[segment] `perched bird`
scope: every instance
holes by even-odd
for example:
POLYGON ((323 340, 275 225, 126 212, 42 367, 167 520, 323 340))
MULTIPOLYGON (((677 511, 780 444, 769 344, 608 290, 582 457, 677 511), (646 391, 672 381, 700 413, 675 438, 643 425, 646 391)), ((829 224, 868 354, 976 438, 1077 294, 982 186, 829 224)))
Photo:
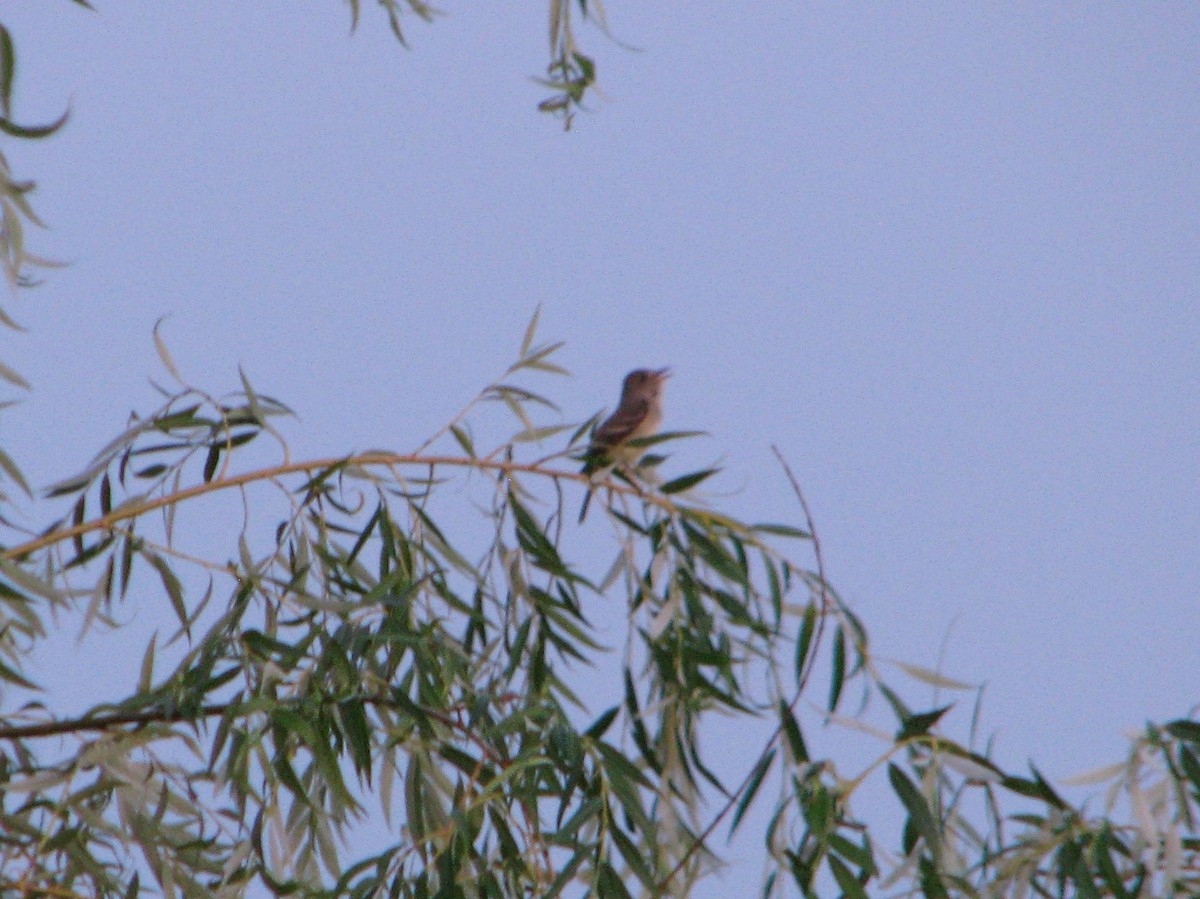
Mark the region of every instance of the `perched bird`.
MULTIPOLYGON (((589 475, 604 468, 632 466, 643 453, 645 447, 629 444, 633 441, 654 435, 660 427, 663 417, 662 398, 666 380, 670 374, 669 367, 655 370, 639 369, 630 372, 624 379, 619 403, 615 412, 594 430, 582 472, 589 475)), ((581 509, 579 522, 584 520, 593 490, 589 487, 581 509)))

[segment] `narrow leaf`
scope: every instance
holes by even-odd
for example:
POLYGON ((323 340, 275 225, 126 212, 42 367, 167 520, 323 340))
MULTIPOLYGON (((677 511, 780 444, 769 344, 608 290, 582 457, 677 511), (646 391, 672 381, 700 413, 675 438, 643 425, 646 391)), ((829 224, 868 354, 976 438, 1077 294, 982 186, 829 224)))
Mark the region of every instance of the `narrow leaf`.
POLYGON ((29 383, 12 369, 0 362, 0 378, 19 387, 26 389, 30 389, 29 383))
POLYGON ((828 711, 835 711, 839 702, 845 678, 845 635, 840 625, 836 630, 833 647, 833 656, 828 711))
POLYGON ((15 67, 15 51, 9 30, 0 24, 0 111, 6 117, 11 115, 11 98, 15 67))
POLYGON ((721 470, 714 468, 691 473, 672 480, 662 485, 661 492, 668 495, 683 492, 700 483, 721 470))
POLYGON ((939 688, 957 690, 968 690, 975 689, 972 685, 946 677, 934 671, 923 667, 897 661, 893 663, 913 678, 939 688))
POLYGON ((789 752, 794 762, 799 763, 807 763, 810 759, 798 724, 791 710, 784 701, 779 700, 779 712, 781 727, 789 748, 789 752))
POLYGON ((152 334, 155 346, 159 356, 165 367, 172 376, 178 381, 182 381, 181 377, 170 353, 166 345, 159 332, 164 319, 160 318, 155 324, 152 330, 152 334))
POLYGON ((802 685, 806 664, 817 622, 818 607, 815 602, 810 602, 806 607, 796 645, 795 674, 798 686, 802 685))
POLYGON ((615 719, 619 711, 619 706, 613 706, 600 716, 596 720, 585 732, 585 735, 593 739, 601 739, 615 719))
POLYGON ((753 525, 750 529, 756 532, 797 539, 806 540, 810 540, 812 536, 809 532, 791 526, 771 523, 753 525))
POLYGON ((138 692, 144 694, 150 691, 152 684, 157 632, 152 635, 143 658, 140 671, 137 687, 138 692))
POLYGON ((14 137, 30 139, 40 139, 51 135, 61 128, 69 118, 69 107, 58 119, 48 125, 38 126, 21 126, 5 117, 0 117, 0 131, 14 137))
POLYGON ((765 776, 768 772, 777 752, 773 748, 760 758, 751 774, 746 788, 741 798, 737 804, 730 825, 730 834, 734 833, 746 812, 750 807, 765 776))
POLYGON ((0 449, 0 467, 21 489, 26 495, 32 498, 32 493, 24 477, 19 469, 6 452, 0 449))
POLYGON ((537 325, 540 317, 541 305, 538 304, 533 315, 530 320, 525 331, 519 351, 518 355, 522 360, 527 356, 536 332, 537 325))
POLYGON ((922 713, 916 713, 905 717, 896 738, 897 742, 916 736, 920 736, 928 734, 930 730, 952 706, 948 705, 941 708, 922 713))
POLYGON ((845 899, 868 899, 868 895, 863 886, 844 863, 837 857, 833 855, 828 855, 827 860, 830 869, 845 899))
POLYGON ((893 763, 889 763, 888 768, 889 779, 894 790, 907 810, 910 820, 918 833, 923 837, 930 852, 936 857, 940 851, 940 832, 935 818, 921 793, 909 778, 893 763))
POLYGON ((1200 744, 1200 722, 1183 719, 1179 719, 1165 724, 1165 730, 1175 738, 1195 744, 1200 744))
POLYGON ((41 691, 41 688, 34 683, 28 680, 11 667, 0 661, 0 680, 11 682, 29 690, 41 691))
POLYGON ((163 586, 166 591, 174 611, 182 627, 186 629, 188 625, 187 615, 183 597, 182 587, 178 578, 165 560, 156 553, 148 552, 144 554, 158 572, 163 586))

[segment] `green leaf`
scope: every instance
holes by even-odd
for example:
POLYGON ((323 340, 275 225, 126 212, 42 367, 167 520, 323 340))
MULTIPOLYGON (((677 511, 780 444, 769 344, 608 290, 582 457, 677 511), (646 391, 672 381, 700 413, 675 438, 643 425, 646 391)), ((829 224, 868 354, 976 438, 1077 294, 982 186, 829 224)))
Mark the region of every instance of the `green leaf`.
POLYGON ((1060 881, 1065 885, 1073 882, 1075 887, 1073 895, 1077 899, 1101 899, 1101 895, 1096 889, 1092 875, 1087 865, 1085 855, 1078 844, 1073 842, 1062 845, 1059 852, 1059 873, 1060 881))
POLYGON ((844 863, 835 855, 829 854, 827 860, 830 870, 838 884, 843 896, 849 899, 868 899, 868 895, 863 886, 844 863))
POLYGON ((467 431, 457 425, 450 426, 450 432, 468 457, 474 459, 476 455, 473 444, 467 431))
POLYGON ((787 742, 791 758, 797 763, 807 763, 810 759, 798 724, 791 710, 784 701, 780 699, 778 709, 781 722, 780 726, 787 742))
POLYGON ((691 546, 712 569, 725 578, 741 585, 748 585, 748 573, 728 551, 715 540, 693 525, 685 523, 684 528, 691 542, 691 546))
POLYGON ((653 788, 645 775, 617 750, 605 743, 598 741, 593 745, 599 750, 601 763, 608 783, 626 813, 639 829, 646 831, 650 830, 650 822, 642 805, 638 792, 638 787, 653 788))
POLYGON ((686 491, 721 470, 715 468, 699 471, 676 478, 662 485, 660 489, 663 494, 669 495, 686 491))
POLYGON ((818 609, 815 601, 810 601, 805 610, 796 644, 795 665, 795 674, 798 687, 803 685, 806 664, 817 623, 818 609))
POLYGON ((896 737, 896 741, 899 742, 912 737, 926 735, 929 731, 953 706, 948 705, 941 708, 922 713, 918 713, 907 716, 902 721, 902 725, 896 737))
POLYGON ((58 119, 48 125, 38 126, 20 126, 6 117, 0 117, 0 131, 13 137, 29 139, 41 139, 53 134, 62 127, 69 118, 69 107, 58 119))
POLYGON ((625 704, 634 742, 647 765, 656 773, 661 773, 662 766, 651 743, 640 711, 635 688, 630 670, 626 667, 624 671, 625 693, 625 704))
POLYGON ((1195 744, 1200 744, 1200 722, 1193 721, 1185 719, 1180 719, 1167 723, 1163 728, 1175 738, 1195 744))
POLYGON ((512 442, 517 443, 542 442, 564 431, 570 429, 571 425, 562 425, 560 426, 552 426, 527 428, 519 432, 512 437, 512 442))
POLYGON ((936 858, 940 853, 940 829, 934 816, 921 793, 909 778, 893 763, 889 763, 888 768, 889 779, 894 790, 908 812, 909 818, 916 830, 924 839, 928 851, 936 858))
POLYGON ((1181 745, 1179 748, 1180 763, 1184 773, 1191 782, 1196 790, 1200 792, 1200 760, 1187 746, 1181 745))
POLYGON ((632 899, 632 898, 620 877, 610 863, 605 860, 599 863, 595 883, 597 899, 632 899))
POLYGON ((1035 767, 1031 765, 1031 770, 1034 776, 1039 798, 1056 808, 1060 810, 1067 810, 1069 807, 1065 801, 1061 799, 1058 795, 1035 767))
POLYGON ((805 540, 812 540, 812 534, 801 529, 786 525, 770 523, 753 524, 750 529, 755 532, 796 539, 805 540))
POLYGON ((12 89, 15 71, 15 51, 10 32, 4 26, 0 24, 0 112, 6 117, 11 115, 11 101, 12 89))
POLYGON ((740 799, 736 805, 730 826, 730 835, 735 832, 744 815, 751 805, 764 778, 768 772, 777 752, 772 748, 760 758, 749 776, 747 785, 740 799))
POLYGON ((708 436, 708 432, 702 431, 668 431, 645 437, 629 440, 626 445, 630 447, 649 447, 660 443, 700 436, 708 436))
POLYGON ((589 57, 577 52, 572 52, 572 57, 578 67, 582 77, 589 83, 595 82, 595 65, 594 60, 589 57))
POLYGON ((922 891, 926 899, 949 899, 950 895, 946 888, 934 863, 929 857, 922 855, 918 862, 919 878, 922 891))
POLYGON ((833 655, 829 699, 828 709, 831 713, 836 710, 844 684, 846 656, 845 635, 840 625, 835 632, 833 644, 833 655))
POLYGON ((272 760, 272 767, 281 784, 306 805, 311 805, 311 801, 307 791, 300 781, 287 758, 283 749, 279 749, 272 760))
POLYGON ((620 827, 612 827, 607 831, 616 845, 622 857, 631 870, 646 889, 651 890, 655 887, 655 877, 646 864, 647 854, 644 849, 636 845, 620 827))
POLYGON ((209 447, 203 468, 202 475, 204 483, 210 483, 215 473, 219 463, 222 444, 213 442, 209 447))
POLYGON ((1126 890, 1124 882, 1116 867, 1112 855, 1112 833, 1106 821, 1101 827, 1092 844, 1092 855, 1096 869, 1104 883, 1113 896, 1119 899, 1132 899, 1133 894, 1126 890))
POLYGON ((144 555, 158 572, 174 611, 183 629, 188 629, 188 618, 181 584, 178 578, 168 564, 162 557, 155 553, 146 551, 144 555))
POLYGON ((356 772, 370 784, 372 770, 370 746, 372 729, 365 711, 364 703, 360 700, 356 699, 337 703, 338 714, 356 772))
POLYGON ((149 693, 152 686, 157 631, 151 637, 142 661, 136 692, 144 694, 149 693))
POLYGON ((834 822, 835 802, 828 789, 815 777, 805 785, 809 793, 802 804, 804 818, 812 837, 820 841, 824 841, 827 835, 832 829, 834 822))
POLYGON ((18 587, 28 592, 42 597, 56 604, 61 604, 65 602, 65 598, 54 585, 52 581, 40 579, 25 568, 0 554, 0 571, 5 575, 18 587))
POLYGON ((533 561, 542 569, 557 576, 570 578, 572 573, 563 562, 554 546, 536 520, 519 501, 515 493, 510 491, 509 500, 514 516, 518 541, 523 549, 531 556, 533 561))
POLYGON ((8 475, 11 480, 15 482, 28 497, 32 498, 33 495, 24 477, 19 469, 7 453, 0 449, 0 468, 8 475))
POLYGON ((862 875, 869 876, 875 874, 876 870, 868 838, 864 836, 865 845, 861 846, 852 842, 837 832, 828 835, 828 842, 830 850, 848 862, 858 867, 862 875))
POLYGON ((14 669, 10 667, 2 661, 0 661, 0 680, 4 680, 30 690, 42 692, 42 688, 25 678, 14 669))
POLYGON ((597 718, 595 722, 585 731, 585 735, 590 738, 596 740, 601 739, 615 719, 619 711, 619 706, 613 706, 597 718))

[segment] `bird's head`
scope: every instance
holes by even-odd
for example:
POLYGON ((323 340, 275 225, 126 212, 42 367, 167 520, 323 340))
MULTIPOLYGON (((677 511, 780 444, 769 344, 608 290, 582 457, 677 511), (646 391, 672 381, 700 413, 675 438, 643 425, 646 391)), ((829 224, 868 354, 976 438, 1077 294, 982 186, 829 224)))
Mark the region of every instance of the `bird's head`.
POLYGON ((666 381, 671 373, 669 366, 659 369, 637 369, 629 373, 624 380, 622 393, 623 397, 636 396, 645 396, 652 397, 660 394, 666 381))

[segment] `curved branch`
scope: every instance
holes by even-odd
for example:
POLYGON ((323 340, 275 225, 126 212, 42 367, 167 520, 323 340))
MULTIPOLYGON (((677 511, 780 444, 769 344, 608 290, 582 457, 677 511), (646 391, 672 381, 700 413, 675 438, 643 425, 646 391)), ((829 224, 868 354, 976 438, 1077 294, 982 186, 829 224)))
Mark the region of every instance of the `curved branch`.
MULTIPOLYGON (((196 497, 286 475, 336 467, 382 465, 443 465, 511 473, 518 472, 548 476, 557 479, 565 478, 583 483, 589 482, 589 477, 580 472, 544 468, 540 465, 450 456, 432 456, 370 452, 346 457, 312 460, 278 465, 196 485, 162 496, 118 508, 105 515, 64 529, 55 530, 1 552, 0 559, 15 560, 55 544, 109 528, 120 522, 137 518, 149 512, 174 505, 196 497)), ((669 511, 677 507, 669 500, 642 494, 643 498, 669 511)), ((615 482, 606 486, 617 492, 639 496, 639 490, 615 482)))
MULTIPOLYGON (((222 716, 242 705, 247 712, 263 712, 263 708, 250 699, 216 704, 208 704, 191 711, 161 709, 124 712, 57 720, 22 726, 0 727, 0 740, 18 741, 74 733, 97 731, 103 732, 127 725, 192 722, 207 718, 222 716)), ((478 747, 482 755, 500 767, 507 767, 506 761, 462 722, 443 712, 421 706, 421 711, 430 718, 457 732, 478 747)), ((357 697, 367 704, 395 708, 400 707, 395 699, 386 695, 374 694, 357 697)), ((299 705, 304 696, 281 701, 280 705, 299 705)), ((326 701, 333 702, 343 700, 326 697, 326 701)))

